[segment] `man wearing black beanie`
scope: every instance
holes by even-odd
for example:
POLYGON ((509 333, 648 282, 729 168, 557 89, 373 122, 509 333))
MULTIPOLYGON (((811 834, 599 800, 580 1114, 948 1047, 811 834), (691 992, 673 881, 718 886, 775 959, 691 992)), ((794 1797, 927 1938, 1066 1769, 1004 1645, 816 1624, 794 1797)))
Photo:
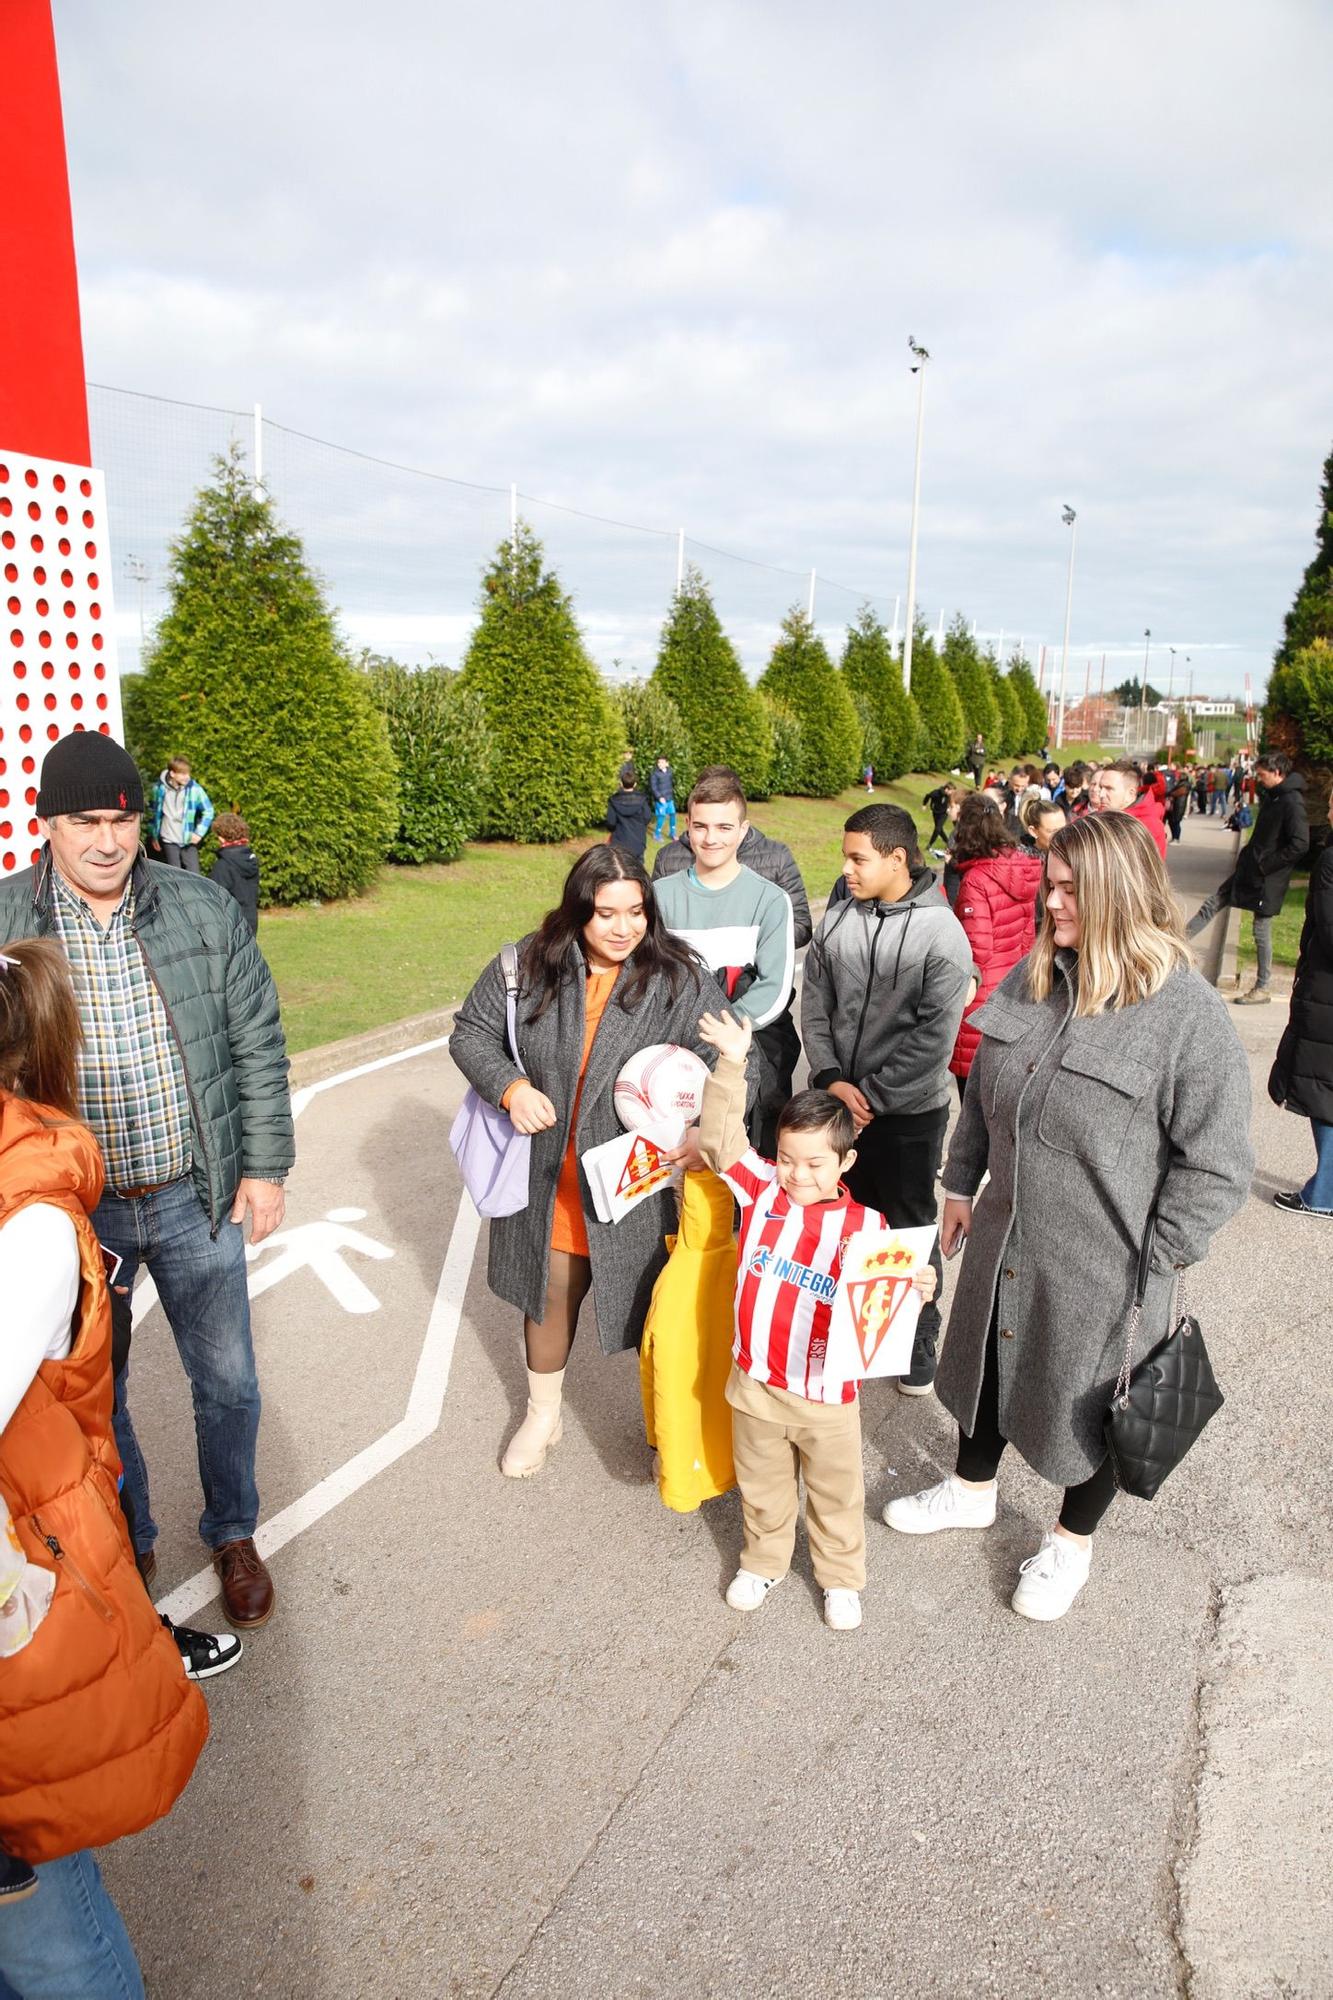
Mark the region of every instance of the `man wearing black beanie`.
MULTIPOLYGON (((68 957, 85 1038, 79 1064, 80 1112, 102 1145, 107 1189, 91 1220, 101 1243, 123 1259, 119 1281, 131 1287, 142 1262, 155 1282, 191 1385, 205 1504, 199 1530, 212 1553, 228 1621, 241 1629, 260 1626, 273 1614, 274 1586, 253 1542, 258 1513, 255 1460, 260 1403, 250 1326, 243 1225, 248 1212, 255 1243, 282 1223, 284 1179, 295 1158, 286 1055, 274 982, 236 903, 204 878, 145 861, 139 840, 144 788, 135 762, 121 746, 99 732, 77 731, 52 745, 42 767, 37 809, 47 844, 36 866, 0 882, 0 944, 31 935, 53 935, 68 957)), ((115 1432, 124 1467, 139 1568, 147 1584, 157 1567, 146 1469, 127 1405, 128 1367, 116 1382, 115 1432)))

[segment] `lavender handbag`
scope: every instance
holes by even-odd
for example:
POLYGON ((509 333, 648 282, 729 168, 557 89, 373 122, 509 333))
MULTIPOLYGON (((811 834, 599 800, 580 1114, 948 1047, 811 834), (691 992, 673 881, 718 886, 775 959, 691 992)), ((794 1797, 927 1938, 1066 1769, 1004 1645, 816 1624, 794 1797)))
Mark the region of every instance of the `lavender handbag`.
MULTIPOLYGON (((468 1192, 482 1218, 501 1218, 526 1208, 529 1196, 530 1136, 517 1132, 505 1112, 481 1098, 474 1088, 469 1087, 450 1132, 449 1142, 468 1192)), ((516 1004, 518 992, 518 953, 512 942, 501 947, 500 962, 506 990, 507 1042, 514 1060, 521 1065, 516 1034, 516 1004)))

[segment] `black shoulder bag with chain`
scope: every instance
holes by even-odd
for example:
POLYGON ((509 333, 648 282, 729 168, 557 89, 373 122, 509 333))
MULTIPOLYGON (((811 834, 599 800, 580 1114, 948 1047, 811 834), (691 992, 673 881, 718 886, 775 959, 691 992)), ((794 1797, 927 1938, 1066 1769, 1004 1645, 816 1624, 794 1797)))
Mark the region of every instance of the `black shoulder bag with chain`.
POLYGON ((1103 1425, 1118 1489, 1150 1501, 1170 1472, 1180 1463, 1224 1400, 1214 1374, 1199 1321, 1185 1312, 1183 1275, 1178 1272, 1173 1293, 1171 1330, 1136 1368, 1133 1364, 1133 1350, 1138 1333, 1156 1233, 1156 1212, 1149 1219, 1140 1253, 1133 1306, 1129 1318, 1123 1363, 1103 1425))

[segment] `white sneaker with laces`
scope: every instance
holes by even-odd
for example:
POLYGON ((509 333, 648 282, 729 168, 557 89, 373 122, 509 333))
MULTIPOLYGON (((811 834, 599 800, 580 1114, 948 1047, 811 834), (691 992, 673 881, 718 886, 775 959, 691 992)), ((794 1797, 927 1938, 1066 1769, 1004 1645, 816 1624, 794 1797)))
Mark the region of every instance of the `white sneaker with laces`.
POLYGON ((1049 1530, 1044 1534, 1039 1550, 1020 1565, 1019 1581, 1011 1602, 1015 1612, 1032 1620, 1047 1622, 1059 1619, 1067 1612, 1088 1579, 1092 1553, 1091 1544, 1083 1545, 1049 1530))
POLYGON ((766 1579, 740 1568, 725 1592, 725 1602, 733 1609, 749 1612, 759 1608, 780 1579, 766 1579))
POLYGON ((933 1486, 913 1494, 892 1499, 884 1507, 882 1517, 886 1524, 897 1531, 909 1534, 929 1534, 953 1528, 987 1529, 993 1524, 996 1516, 997 1482, 992 1482, 984 1488, 966 1485, 951 1473, 933 1486))
POLYGON ((861 1625, 862 1619, 860 1596, 857 1591, 846 1588, 833 1588, 824 1590, 824 1621, 831 1629, 844 1631, 857 1629, 861 1625))

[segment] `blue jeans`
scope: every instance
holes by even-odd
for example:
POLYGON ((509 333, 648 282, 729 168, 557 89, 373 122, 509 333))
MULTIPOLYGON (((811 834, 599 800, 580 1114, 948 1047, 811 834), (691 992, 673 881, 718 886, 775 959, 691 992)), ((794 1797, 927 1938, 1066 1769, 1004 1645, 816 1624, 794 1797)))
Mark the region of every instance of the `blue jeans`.
MULTIPOLYGON (((106 1195, 91 1216, 100 1243, 124 1259, 118 1282, 132 1286, 140 1264, 145 1264, 155 1283, 192 1388, 200 1478, 205 1504, 198 1528, 210 1548, 254 1535, 258 1515, 255 1458, 260 1399, 251 1335, 244 1239, 241 1227, 224 1219, 215 1238, 189 1176, 158 1192, 130 1201, 106 1195)), ((147 1471, 127 1407, 128 1366, 115 1383, 114 1433, 124 1468, 138 1553, 151 1549, 158 1530, 151 1516, 147 1471)))
POLYGON ((1316 1169, 1301 1191, 1302 1197, 1308 1207, 1333 1213, 1333 1124, 1311 1118, 1311 1123, 1317 1158, 1316 1169))
POLYGON ((676 837, 675 826, 675 808, 673 799, 654 800, 655 814, 654 837, 660 841, 666 837, 664 830, 669 820, 671 840, 676 837))
POLYGON ((23 1901, 0 1908, 0 1997, 23 2000, 144 2000, 144 1989, 137 1960, 122 1920, 103 1883, 92 1851, 83 1850, 37 1867, 39 1889, 23 1901))

